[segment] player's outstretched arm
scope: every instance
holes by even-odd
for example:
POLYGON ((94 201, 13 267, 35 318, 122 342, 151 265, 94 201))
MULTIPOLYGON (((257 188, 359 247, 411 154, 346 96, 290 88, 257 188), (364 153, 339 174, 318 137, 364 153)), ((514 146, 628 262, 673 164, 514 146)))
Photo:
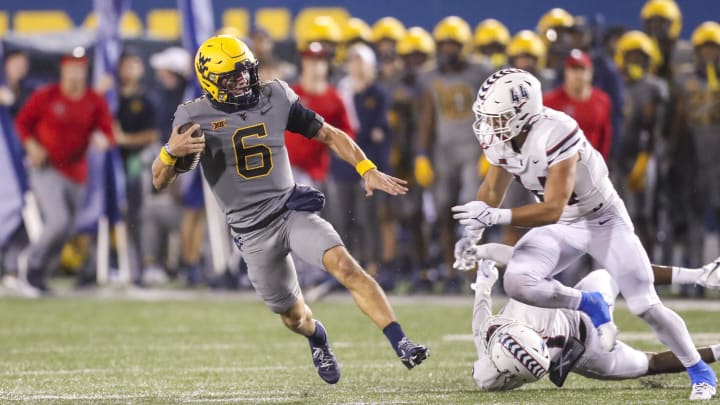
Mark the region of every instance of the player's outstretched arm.
POLYGON ((154 187, 158 190, 162 190, 174 181, 177 175, 174 166, 177 159, 192 154, 202 152, 205 146, 205 136, 197 137, 190 136, 201 127, 195 123, 184 132, 179 132, 179 126, 174 127, 168 143, 162 147, 152 166, 153 182, 154 187))
MULTIPOLYGON (((648 369, 646 375, 650 375, 672 373, 683 372, 688 370, 671 351, 666 351, 659 353, 647 353, 648 357, 648 369)), ((714 346, 698 348, 697 350, 703 360, 707 363, 712 363, 717 361, 717 356, 720 355, 720 345, 712 345, 714 346)))
POLYGON ((372 195, 374 190, 380 190, 392 195, 403 195, 407 192, 406 181, 388 175, 377 170, 375 166, 366 156, 356 143, 343 131, 327 123, 323 123, 316 136, 316 139, 326 144, 342 159, 355 167, 358 172, 364 179, 366 192, 368 196, 372 195))

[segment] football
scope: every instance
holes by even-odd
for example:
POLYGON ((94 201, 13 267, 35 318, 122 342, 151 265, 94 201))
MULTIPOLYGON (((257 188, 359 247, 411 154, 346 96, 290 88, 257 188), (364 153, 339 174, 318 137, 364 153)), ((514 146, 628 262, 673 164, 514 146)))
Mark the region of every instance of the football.
MULTIPOLYGON (((195 169, 199 162, 200 158, 200 153, 194 153, 196 154, 187 155, 182 157, 178 157, 174 167, 175 171, 179 173, 184 173, 189 171, 195 169)), ((179 133, 187 131, 191 126, 195 124, 194 122, 188 122, 188 123, 181 125, 179 129, 179 133)), ((193 137, 200 137, 204 134, 202 132, 199 128, 190 135, 193 137)))

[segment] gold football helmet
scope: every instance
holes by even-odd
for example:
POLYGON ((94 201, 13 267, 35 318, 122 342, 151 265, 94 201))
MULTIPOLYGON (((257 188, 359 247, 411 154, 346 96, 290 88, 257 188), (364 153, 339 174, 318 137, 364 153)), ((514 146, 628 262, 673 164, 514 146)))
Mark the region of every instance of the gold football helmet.
POLYGON ((432 55, 435 51, 435 44, 431 36, 427 31, 420 27, 411 27, 397 45, 397 50, 398 54, 403 56, 413 53, 420 53, 428 55, 432 55))
POLYGON ((238 38, 228 35, 219 35, 207 39, 199 48, 195 57, 195 69, 198 81, 201 87, 211 100, 217 103, 231 104, 242 107, 250 107, 256 105, 259 99, 260 91, 260 86, 257 67, 258 63, 254 55, 246 44, 238 38))

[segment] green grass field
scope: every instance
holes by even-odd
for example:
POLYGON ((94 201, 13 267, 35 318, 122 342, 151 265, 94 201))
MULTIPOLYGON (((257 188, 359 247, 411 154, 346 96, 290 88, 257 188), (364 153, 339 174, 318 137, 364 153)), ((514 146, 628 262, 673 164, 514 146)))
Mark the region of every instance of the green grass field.
MULTIPOLYGON (((413 339, 430 345, 432 356, 425 364, 411 371, 406 370, 392 352, 384 336, 344 297, 312 305, 316 317, 325 323, 343 371, 341 381, 332 387, 322 382, 313 370, 306 340, 285 330, 277 318, 254 298, 213 299, 206 296, 195 300, 136 301, 83 298, 67 298, 35 300, 5 299, 0 302, 0 403, 194 403, 409 403, 450 404, 489 403, 516 404, 622 404, 647 403, 676 404, 685 401, 689 392, 687 376, 680 374, 620 382, 595 381, 572 375, 560 390, 546 380, 509 393, 483 393, 476 391, 470 372, 475 355, 473 342, 469 340, 471 301, 433 297, 425 300, 392 299, 404 328, 413 339)), ((716 322, 718 312, 692 310, 680 312, 701 345, 720 340, 720 324, 716 322)), ((647 349, 660 349, 648 334, 649 330, 624 310, 619 310, 616 317, 622 332, 628 333, 629 343, 647 349)))

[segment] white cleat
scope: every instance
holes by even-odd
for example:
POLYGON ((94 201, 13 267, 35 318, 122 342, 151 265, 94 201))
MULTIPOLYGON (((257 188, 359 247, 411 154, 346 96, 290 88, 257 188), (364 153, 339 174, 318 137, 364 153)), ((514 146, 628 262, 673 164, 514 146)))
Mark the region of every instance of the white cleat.
POLYGON ((28 298, 37 298, 41 296, 41 291, 32 286, 24 280, 18 277, 10 275, 5 275, 2 279, 2 283, 5 288, 21 296, 28 298))
POLYGON ((606 352, 610 352, 614 350, 616 344, 616 340, 618 332, 617 326, 612 321, 603 324, 597 327, 598 337, 600 341, 601 348, 606 352))
POLYGON ((691 393, 689 399, 691 401, 709 400, 713 398, 716 394, 716 387, 704 382, 700 383, 692 384, 691 393))
POLYGON ((702 274, 696 282, 697 285, 707 288, 712 289, 720 289, 720 256, 717 259, 710 263, 709 263, 702 267, 702 274))

